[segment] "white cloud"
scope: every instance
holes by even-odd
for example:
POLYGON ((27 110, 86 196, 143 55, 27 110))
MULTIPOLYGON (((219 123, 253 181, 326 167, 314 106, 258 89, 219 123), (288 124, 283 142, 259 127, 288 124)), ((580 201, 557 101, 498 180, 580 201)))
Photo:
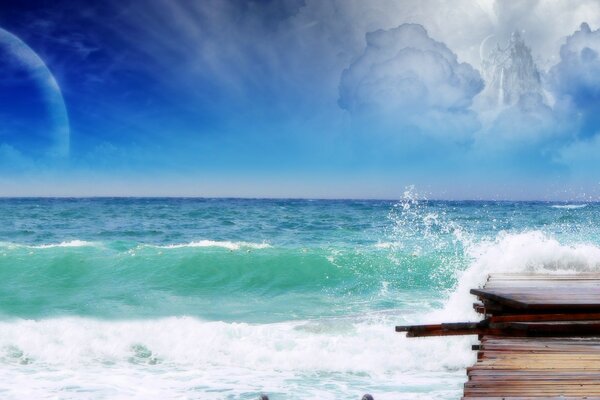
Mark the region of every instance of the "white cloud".
POLYGON ((550 2, 529 1, 459 0, 450 2, 439 0, 317 0, 245 3, 211 0, 198 3, 174 0, 133 3, 111 29, 117 30, 123 41, 142 54, 139 67, 155 70, 155 62, 163 69, 176 72, 155 77, 178 87, 183 87, 193 95, 199 79, 203 79, 236 96, 249 98, 254 103, 257 92, 268 90, 278 107, 289 107, 293 115, 298 113, 297 99, 301 97, 308 110, 315 103, 330 114, 335 107, 339 77, 344 68, 364 51, 364 34, 380 29, 389 30, 405 23, 421 24, 432 37, 445 43, 458 56, 458 60, 479 68, 481 41, 490 35, 494 35, 490 42, 505 42, 517 28, 533 50, 535 60, 543 70, 554 63, 562 40, 584 20, 595 26, 600 26, 600 2, 590 0, 582 1, 561 0, 550 2), (165 16, 177 18, 178 24, 164 24, 165 16))
POLYGON ((422 26, 417 24, 404 24, 394 29, 371 32, 366 35, 366 48, 363 54, 342 73, 339 90, 340 94, 339 105, 356 115, 367 116, 382 116, 392 119, 401 126, 410 126, 424 133, 440 136, 458 133, 447 130, 457 130, 462 133, 476 126, 475 115, 469 109, 475 95, 483 89, 483 82, 478 72, 467 63, 459 63, 455 54, 443 43, 433 40, 422 26), (457 125, 455 118, 459 120, 457 125))
POLYGON ((477 137, 475 148, 486 153, 495 152, 513 151, 517 147, 537 146, 541 143, 555 138, 563 133, 551 107, 547 105, 541 95, 537 93, 528 93, 520 96, 518 102, 511 106, 501 109, 490 123, 486 124, 477 137))
POLYGON ((550 69, 549 82, 557 101, 557 109, 562 112, 564 117, 570 118, 579 123, 582 135, 586 136, 597 134, 600 130, 600 117, 597 108, 600 103, 600 29, 592 31, 588 24, 583 23, 579 30, 569 36, 560 51, 560 62, 550 69))

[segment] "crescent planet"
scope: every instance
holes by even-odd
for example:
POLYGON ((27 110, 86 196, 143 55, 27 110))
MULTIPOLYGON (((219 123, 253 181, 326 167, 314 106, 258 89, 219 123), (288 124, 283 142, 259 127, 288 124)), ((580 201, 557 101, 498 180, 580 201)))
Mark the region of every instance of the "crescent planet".
POLYGON ((487 55, 486 53, 484 56, 484 48, 486 44, 491 38, 495 37, 494 33, 484 38, 481 43, 479 48, 480 62, 482 63, 484 62, 487 55))
POLYGON ((64 99, 59 85, 54 76, 40 56, 22 40, 15 35, 1 28, 0 29, 0 44, 13 59, 12 61, 17 63, 32 76, 41 92, 50 114, 50 126, 48 128, 48 133, 52 139, 52 145, 47 151, 47 155, 53 157, 64 157, 68 155, 70 144, 70 130, 69 119, 64 99))

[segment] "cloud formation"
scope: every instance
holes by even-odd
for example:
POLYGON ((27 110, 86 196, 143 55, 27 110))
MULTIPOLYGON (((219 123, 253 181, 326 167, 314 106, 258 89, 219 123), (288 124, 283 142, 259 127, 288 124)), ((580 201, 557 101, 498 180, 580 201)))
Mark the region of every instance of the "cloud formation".
POLYGON ((483 88, 484 84, 478 71, 468 64, 458 62, 457 56, 446 45, 431 38, 423 26, 416 24, 403 24, 396 28, 367 33, 365 52, 342 73, 339 90, 339 105, 355 115, 380 116, 394 119, 401 127, 415 129, 422 133, 443 136, 448 134, 448 130, 472 131, 477 125, 475 115, 470 109, 473 99, 483 88))
POLYGON ((563 113, 564 117, 574 119, 579 126, 580 136, 587 137, 598 134, 600 130, 600 114, 598 110, 600 103, 600 30, 592 31, 587 23, 582 23, 580 29, 569 36, 560 51, 560 61, 549 71, 549 79, 550 87, 557 99, 556 109, 563 113))
MULTIPOLYGON (((454 181, 474 182, 472 195, 485 192, 495 176, 509 186, 514 182, 557 181, 552 168, 592 169, 600 124, 595 112, 600 98, 597 33, 590 28, 578 28, 586 19, 592 28, 600 27, 600 3, 596 0, 519 1, 483 0, 369 0, 305 0, 253 1, 207 0, 203 2, 149 0, 144 2, 110 0, 101 6, 89 4, 74 11, 67 0, 57 0, 46 8, 9 0, 0 16, 0 25, 18 34, 42 56, 62 85, 75 131, 69 169, 116 173, 126 171, 184 171, 192 176, 223 170, 266 177, 293 172, 335 173, 347 181, 352 173, 365 171, 381 177, 386 187, 411 183, 454 181), (510 102, 482 107, 481 55, 497 42, 505 49, 514 30, 519 31, 539 72, 535 90, 515 90, 510 102), (589 168, 576 168, 584 157, 585 152, 589 168)), ((0 155, 12 165, 20 162, 11 148, 0 148, 0 155)), ((40 140, 27 136, 28 150, 40 140)), ((19 107, 30 115, 31 107, 19 107)), ((490 78, 484 73, 487 91, 490 78)))

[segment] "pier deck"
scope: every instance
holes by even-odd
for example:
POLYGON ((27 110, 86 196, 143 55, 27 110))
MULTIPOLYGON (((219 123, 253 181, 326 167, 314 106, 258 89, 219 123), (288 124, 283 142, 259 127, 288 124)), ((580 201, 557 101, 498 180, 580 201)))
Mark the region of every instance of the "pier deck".
POLYGON ((477 352, 477 362, 467 370, 468 380, 465 384, 463 399, 477 400, 573 399, 600 399, 600 274, 556 275, 513 274, 496 274, 490 276, 485 287, 470 290, 479 300, 473 307, 484 316, 483 321, 415 326, 400 326, 395 329, 412 337, 479 334, 480 344, 473 346, 477 352))

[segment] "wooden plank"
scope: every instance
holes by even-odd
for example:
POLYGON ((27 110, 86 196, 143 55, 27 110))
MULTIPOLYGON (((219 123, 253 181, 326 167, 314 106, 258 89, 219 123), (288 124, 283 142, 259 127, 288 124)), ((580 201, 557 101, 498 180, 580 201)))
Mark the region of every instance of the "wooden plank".
POLYGON ((460 399, 467 400, 541 400, 539 399, 551 400, 600 400, 600 396, 577 396, 575 397, 571 396, 567 397, 561 396, 538 396, 534 397, 518 396, 504 396, 500 397, 496 396, 480 396, 465 396, 460 399))
POLYGON ((465 385, 464 398, 476 398, 481 396, 491 398, 498 396, 505 398, 530 396, 536 398, 567 398, 579 395, 585 398, 600 396, 600 338, 596 337, 585 340, 581 338, 547 338, 539 339, 523 338, 489 337, 483 336, 481 342, 482 356, 475 365, 468 370, 469 381, 465 385), (495 346, 503 351, 492 350, 488 346, 495 346), (531 352, 530 349, 537 349, 539 352, 531 352))
POLYGON ((520 309, 526 309, 527 304, 518 301, 508 296, 503 295, 492 291, 487 291, 483 289, 471 289, 470 293, 475 295, 482 299, 490 300, 499 304, 513 308, 520 309))
POLYGON ((563 313, 561 314, 533 314, 511 315, 492 316, 490 319, 490 323, 513 322, 529 322, 552 321, 568 321, 591 320, 600 320, 600 313, 563 313))
POLYGON ((528 334, 566 335, 564 338, 551 337, 547 338, 510 337, 503 335, 497 337, 483 336, 478 347, 478 362, 467 371, 469 381, 465 384, 464 399, 525 399, 529 395, 532 399, 549 398, 600 398, 600 337, 586 339, 571 337, 586 334, 600 335, 600 275, 589 275, 581 279, 570 276, 534 277, 529 275, 492 277, 491 276, 483 289, 476 289, 471 292, 479 297, 485 307, 486 303, 503 309, 489 318, 489 327, 508 331, 522 330, 528 334), (574 310, 592 310, 587 312, 574 312, 574 310))
POLYGON ((520 310, 545 310, 549 312, 553 310, 563 312, 571 312, 576 310, 587 311, 587 312, 600 311, 600 290, 594 293, 585 291, 580 293, 575 290, 569 290, 563 291, 559 290, 531 292, 512 290, 503 290, 471 289, 471 293, 482 299, 490 300, 504 306, 520 310))
POLYGON ((440 324, 422 325, 396 326, 396 332, 406 332, 408 337, 450 336, 451 335, 478 335, 501 334, 507 336, 547 336, 600 335, 600 320, 552 321, 521 321, 489 322, 492 320, 485 320, 478 322, 444 323, 440 324))
POLYGON ((472 347, 477 353, 477 362, 467 369, 467 381, 464 386, 464 399, 483 400, 586 399, 600 399, 600 274, 596 273, 574 275, 541 275, 522 273, 518 274, 492 274, 483 287, 470 291, 480 299, 472 307, 487 318, 477 322, 398 327, 398 331, 406 332, 408 336, 423 336, 465 334, 479 334, 480 342, 472 347))
POLYGON ((514 333, 521 331, 527 335, 556 336, 600 335, 600 321, 546 321, 544 322, 510 322, 489 324, 491 329, 506 329, 514 333))
POLYGON ((396 326, 396 332, 406 332, 408 337, 446 336, 455 335, 474 335, 483 334, 487 332, 502 333, 499 331, 494 331, 486 330, 487 321, 483 321, 479 322, 470 322, 448 323, 425 325, 396 326))
POLYGON ((486 314, 486 309, 485 305, 481 302, 476 302, 474 303, 473 304, 473 309, 478 313, 482 314, 486 314))

